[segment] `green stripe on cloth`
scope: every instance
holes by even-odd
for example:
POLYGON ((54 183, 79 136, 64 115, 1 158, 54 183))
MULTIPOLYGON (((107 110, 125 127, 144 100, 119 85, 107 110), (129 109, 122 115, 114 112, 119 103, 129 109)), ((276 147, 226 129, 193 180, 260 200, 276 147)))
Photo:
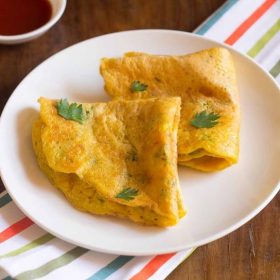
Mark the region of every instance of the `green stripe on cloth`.
POLYGON ((114 259, 114 260, 91 276, 86 280, 104 280, 116 271, 123 266, 132 259, 135 258, 132 256, 120 256, 114 259))
POLYGON ((52 260, 41 266, 35 269, 26 271, 21 273, 16 276, 15 275, 15 279, 20 280, 30 280, 42 277, 57 269, 62 267, 70 263, 81 256, 90 250, 83 248, 79 247, 76 247, 61 256, 52 260))
POLYGON ((0 255, 0 258, 11 257, 13 257, 23 253, 41 245, 42 245, 55 238, 54 236, 48 233, 38 238, 31 242, 20 248, 3 255, 0 255))
POLYGON ((275 78, 279 75, 280 71, 280 60, 278 60, 278 61, 269 72, 270 72, 271 75, 275 78))
POLYGON ((237 0, 228 0, 225 4, 220 7, 210 18, 195 31, 196 34, 202 35, 206 33, 223 15, 235 4, 239 1, 237 0))
POLYGON ((0 208, 1 208, 7 204, 12 201, 12 200, 8 193, 4 195, 0 198, 0 208))
POLYGON ((280 29, 280 19, 278 19, 268 31, 262 36, 248 52, 247 54, 251 57, 253 58, 257 56, 257 55, 272 38, 277 34, 280 29))

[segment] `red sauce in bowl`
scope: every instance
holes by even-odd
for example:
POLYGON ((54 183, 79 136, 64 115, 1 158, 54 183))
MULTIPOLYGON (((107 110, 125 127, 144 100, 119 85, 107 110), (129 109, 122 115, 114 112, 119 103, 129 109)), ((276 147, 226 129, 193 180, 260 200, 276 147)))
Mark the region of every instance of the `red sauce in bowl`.
POLYGON ((51 5, 48 0, 0 0, 0 35, 17 35, 29 32, 34 30, 42 26, 50 20, 52 13, 52 9, 51 5))

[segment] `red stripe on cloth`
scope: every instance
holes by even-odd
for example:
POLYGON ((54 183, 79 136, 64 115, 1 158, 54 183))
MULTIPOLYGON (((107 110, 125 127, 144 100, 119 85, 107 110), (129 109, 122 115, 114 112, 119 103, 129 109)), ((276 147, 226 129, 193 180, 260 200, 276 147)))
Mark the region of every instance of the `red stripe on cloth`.
POLYGON ((249 28, 273 5, 278 0, 267 0, 256 10, 229 36, 224 42, 230 45, 233 45, 249 28))
POLYGON ((143 280, 147 279, 151 276, 163 265, 177 253, 173 253, 169 254, 159 255, 153 258, 144 268, 131 278, 129 279, 132 280, 143 280))
POLYGON ((1 243, 5 241, 19 233, 27 228, 33 224, 35 223, 28 218, 26 217, 15 223, 6 229, 4 231, 0 232, 0 243, 1 243))

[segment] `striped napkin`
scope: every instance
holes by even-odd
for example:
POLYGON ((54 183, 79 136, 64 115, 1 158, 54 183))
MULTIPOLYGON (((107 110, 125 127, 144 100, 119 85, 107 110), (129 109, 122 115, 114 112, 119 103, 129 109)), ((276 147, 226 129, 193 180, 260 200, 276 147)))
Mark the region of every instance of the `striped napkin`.
MULTIPOLYGON (((194 249, 170 254, 142 257, 120 256, 98 253, 67 243, 47 233, 36 225, 21 212, 11 200, 8 194, 5 192, 0 195, 0 278, 5 280, 12 279, 24 280, 35 279, 87 279, 96 280, 109 279, 124 280, 128 279, 139 280, 151 279, 156 280, 163 279, 191 254, 194 249)), ((255 59, 280 83, 280 0, 229 0, 197 29, 196 33, 231 45, 255 59)))
POLYGON ((196 33, 218 41, 223 42, 231 46, 253 58, 280 83, 280 12, 280 0, 229 0, 218 10, 200 26, 194 31, 196 33))

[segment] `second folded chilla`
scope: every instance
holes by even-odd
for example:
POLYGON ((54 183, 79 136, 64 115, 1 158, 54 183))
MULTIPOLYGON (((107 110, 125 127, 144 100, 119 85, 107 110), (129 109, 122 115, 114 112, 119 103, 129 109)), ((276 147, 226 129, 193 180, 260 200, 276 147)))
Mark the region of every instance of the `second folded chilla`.
POLYGON ((177 56, 154 55, 131 52, 120 58, 104 58, 101 64, 100 71, 104 79, 106 92, 113 98, 138 99, 154 97, 179 96, 182 100, 181 116, 178 134, 178 164, 204 171, 215 171, 223 169, 237 162, 239 154, 239 141, 240 119, 239 98, 234 64, 231 53, 227 49, 221 48, 212 48, 192 54, 177 56))

